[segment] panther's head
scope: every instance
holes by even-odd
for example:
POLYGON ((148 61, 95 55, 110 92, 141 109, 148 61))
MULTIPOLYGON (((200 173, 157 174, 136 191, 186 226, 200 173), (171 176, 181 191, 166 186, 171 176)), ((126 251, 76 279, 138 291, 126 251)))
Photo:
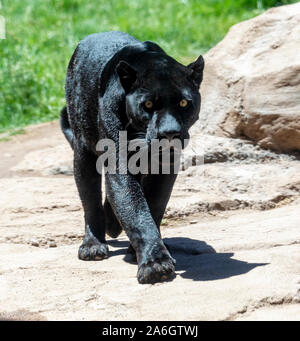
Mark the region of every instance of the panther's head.
POLYGON ((175 60, 164 53, 158 52, 146 51, 133 63, 129 63, 123 60, 118 63, 116 70, 121 84, 125 92, 126 98, 126 114, 134 130, 138 133, 143 134, 148 142, 153 139, 159 139, 166 138, 170 140, 177 138, 182 141, 189 138, 188 129, 197 121, 199 114, 201 100, 199 90, 203 75, 204 61, 201 55, 196 61, 186 66, 179 63, 175 60))

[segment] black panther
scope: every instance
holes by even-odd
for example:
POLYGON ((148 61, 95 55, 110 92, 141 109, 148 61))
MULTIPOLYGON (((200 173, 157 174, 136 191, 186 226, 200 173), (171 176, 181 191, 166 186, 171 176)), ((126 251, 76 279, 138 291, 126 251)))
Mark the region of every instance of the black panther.
POLYGON ((118 145, 119 131, 127 130, 131 135, 142 136, 149 144, 152 139, 189 139, 188 129, 198 120, 200 108, 200 98, 199 89, 203 73, 204 61, 202 56, 186 67, 167 55, 157 44, 149 41, 141 42, 126 33, 118 32, 106 32, 89 35, 79 43, 69 62, 66 79, 66 106, 61 113, 60 123, 64 134, 74 151, 74 176, 84 211, 85 227, 85 236, 77 254, 80 260, 101 260, 108 257, 108 248, 105 237, 106 232, 111 238, 116 238, 124 229, 130 241, 130 250, 135 254, 138 265, 137 279, 141 283, 153 283, 174 278, 175 262, 161 238, 160 224, 176 178, 176 171, 169 174, 149 174, 145 175, 119 174, 105 174, 106 198, 102 205, 101 180, 102 176, 96 169, 96 163, 99 153, 96 149, 97 142, 104 138, 111 139, 118 145))

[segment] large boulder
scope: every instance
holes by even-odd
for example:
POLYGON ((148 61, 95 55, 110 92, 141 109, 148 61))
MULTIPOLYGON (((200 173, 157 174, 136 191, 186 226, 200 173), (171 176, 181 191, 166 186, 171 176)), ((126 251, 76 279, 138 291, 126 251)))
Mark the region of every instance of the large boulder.
POLYGON ((202 101, 202 107, 199 121, 193 130, 221 136, 240 137, 253 140, 263 147, 279 151, 285 151, 300 150, 300 3, 274 8, 255 18, 238 24, 231 28, 225 38, 205 55, 206 66, 203 83, 201 87, 202 101))

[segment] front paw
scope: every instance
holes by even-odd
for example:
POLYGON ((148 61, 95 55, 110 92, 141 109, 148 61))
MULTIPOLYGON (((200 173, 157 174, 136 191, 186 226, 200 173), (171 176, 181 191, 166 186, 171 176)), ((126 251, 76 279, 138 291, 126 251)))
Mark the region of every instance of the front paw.
POLYGON ((151 252, 150 256, 146 257, 146 261, 141 262, 139 265, 137 277, 140 284, 152 284, 157 282, 166 281, 174 277, 175 275, 175 265, 176 261, 171 256, 169 252, 163 244, 151 252))
POLYGON ((101 260, 107 258, 108 258, 108 247, 106 243, 102 243, 95 239, 91 240, 85 241, 84 240, 82 244, 79 248, 78 253, 78 258, 82 260, 101 260))

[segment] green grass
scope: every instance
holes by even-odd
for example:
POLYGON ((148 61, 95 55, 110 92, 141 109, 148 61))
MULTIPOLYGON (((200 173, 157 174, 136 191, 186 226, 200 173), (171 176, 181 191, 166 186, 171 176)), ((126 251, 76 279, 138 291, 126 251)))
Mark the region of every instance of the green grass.
POLYGON ((183 62, 191 60, 219 42, 233 24, 253 17, 263 12, 265 8, 297 1, 249 0, 227 0, 221 1, 211 0, 89 0, 3 0, 0 14, 6 18, 6 40, 0 40, 0 132, 29 124, 57 119, 61 108, 64 104, 64 83, 67 64, 77 43, 87 35, 96 32, 111 30, 121 30, 133 35, 140 40, 152 40, 158 43, 172 56, 183 62))

